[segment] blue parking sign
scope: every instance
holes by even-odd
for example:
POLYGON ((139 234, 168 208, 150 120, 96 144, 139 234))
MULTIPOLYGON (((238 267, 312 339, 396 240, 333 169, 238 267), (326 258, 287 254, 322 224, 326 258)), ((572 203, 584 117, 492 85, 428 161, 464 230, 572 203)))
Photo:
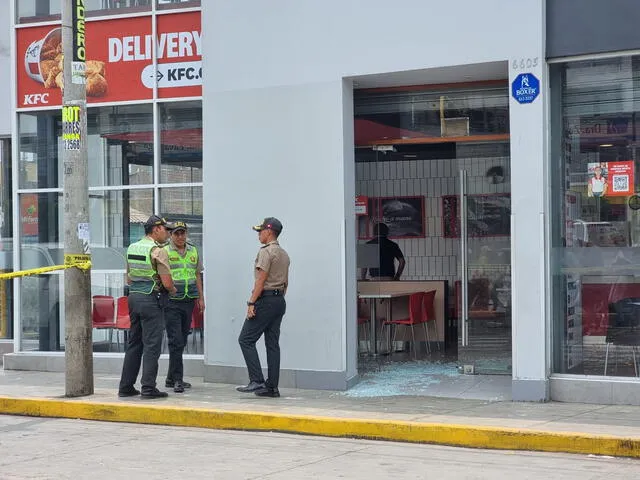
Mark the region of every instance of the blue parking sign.
POLYGON ((540 82, 532 73, 524 73, 517 76, 512 83, 512 96, 518 103, 523 104, 531 103, 536 99, 540 92, 540 82))

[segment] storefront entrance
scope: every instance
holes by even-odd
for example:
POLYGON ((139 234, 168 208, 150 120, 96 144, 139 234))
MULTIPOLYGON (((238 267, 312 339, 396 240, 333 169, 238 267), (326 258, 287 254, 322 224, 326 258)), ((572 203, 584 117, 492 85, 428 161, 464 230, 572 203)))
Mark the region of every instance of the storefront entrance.
POLYGON ((422 365, 431 372, 438 372, 437 365, 448 375, 453 370, 459 374, 511 374, 511 237, 510 166, 507 86, 498 86, 491 88, 401 93, 367 92, 355 97, 357 251, 358 261, 358 317, 361 374, 391 364, 422 365))

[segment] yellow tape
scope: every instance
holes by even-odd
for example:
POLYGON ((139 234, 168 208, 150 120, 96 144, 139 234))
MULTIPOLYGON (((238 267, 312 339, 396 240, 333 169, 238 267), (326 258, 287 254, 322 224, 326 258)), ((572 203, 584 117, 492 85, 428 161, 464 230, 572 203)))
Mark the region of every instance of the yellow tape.
POLYGON ((90 260, 85 262, 80 262, 71 264, 37 268, 28 270, 12 272, 4 274, 0 274, 0 280, 7 280, 9 279, 27 276, 36 275, 59 270, 64 270, 70 268, 77 268, 83 270, 87 270, 91 268, 91 264, 90 260))
POLYGON ((90 262, 90 255, 84 254, 64 254, 64 266, 73 266, 80 263, 90 262))

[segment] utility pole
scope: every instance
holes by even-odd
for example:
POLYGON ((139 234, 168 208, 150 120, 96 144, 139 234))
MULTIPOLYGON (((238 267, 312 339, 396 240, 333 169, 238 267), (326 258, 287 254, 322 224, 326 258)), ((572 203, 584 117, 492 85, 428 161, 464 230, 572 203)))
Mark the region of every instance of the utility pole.
MULTIPOLYGON (((85 8, 85 0, 62 0, 63 80, 62 128, 64 183, 64 250, 65 266, 90 260, 88 174, 86 81, 85 8)), ((94 394, 91 306, 91 269, 67 268, 64 272, 65 318, 65 396, 72 397, 94 394)))

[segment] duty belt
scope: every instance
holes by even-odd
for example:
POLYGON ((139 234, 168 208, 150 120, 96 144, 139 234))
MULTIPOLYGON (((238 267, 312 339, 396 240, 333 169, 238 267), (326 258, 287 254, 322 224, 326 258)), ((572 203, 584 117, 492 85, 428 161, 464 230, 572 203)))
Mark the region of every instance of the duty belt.
POLYGON ((273 290, 263 290, 261 296, 278 296, 283 295, 284 291, 279 289, 275 289, 273 290))

